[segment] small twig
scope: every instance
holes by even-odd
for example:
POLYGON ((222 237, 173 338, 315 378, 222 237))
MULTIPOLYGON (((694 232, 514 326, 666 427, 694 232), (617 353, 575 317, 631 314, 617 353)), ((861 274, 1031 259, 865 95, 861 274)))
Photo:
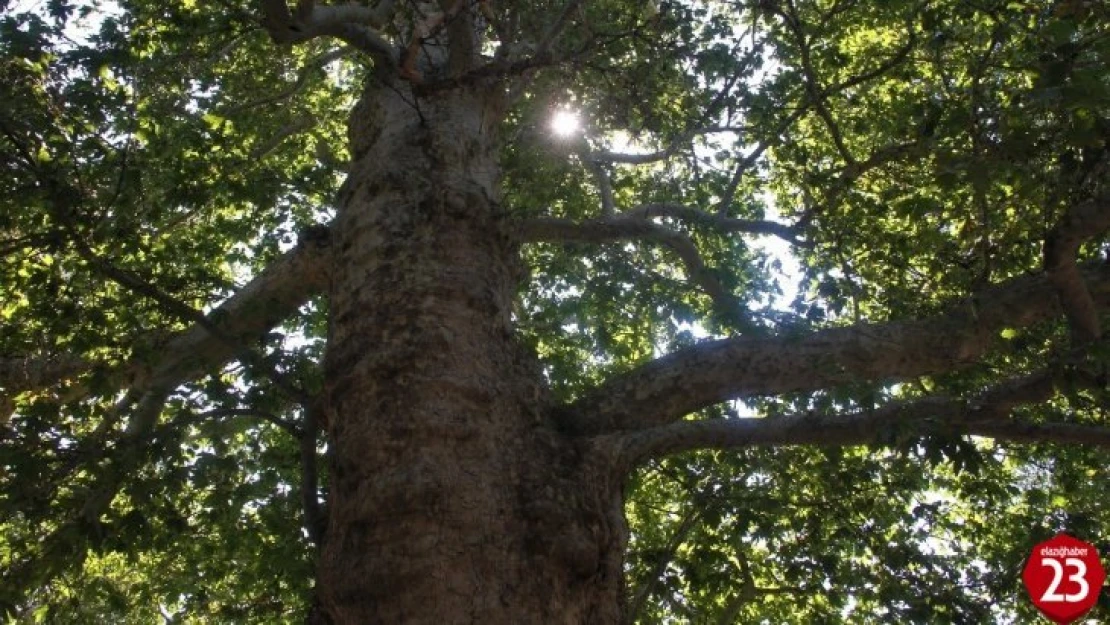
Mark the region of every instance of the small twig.
POLYGON ((251 158, 255 160, 260 160, 275 150, 287 139, 291 137, 310 130, 316 126, 316 120, 306 117, 286 125, 273 134, 267 141, 254 149, 251 153, 251 158))
POLYGON ((569 24, 574 14, 582 4, 583 0, 568 0, 561 13, 540 40, 536 48, 533 57, 541 59, 545 59, 550 52, 554 44, 569 24))
POLYGON ((719 216, 726 216, 731 208, 737 191, 744 175, 753 167, 761 156, 769 147, 772 141, 778 140, 781 136, 792 124, 803 116, 807 110, 808 101, 803 101, 799 107, 784 119, 772 134, 758 144, 736 167, 724 194, 719 203, 716 211, 719 216))
POLYGON ((794 36, 799 49, 806 90, 818 114, 825 124, 838 151, 847 164, 851 165, 855 163, 855 159, 847 147, 840 129, 827 106, 825 91, 821 86, 812 63, 810 47, 808 39, 802 28, 801 20, 792 1, 785 2, 790 12, 777 11, 794 36))
POLYGON ((672 229, 652 223, 648 219, 637 216, 630 218, 621 217, 595 220, 582 223, 556 219, 537 219, 522 223, 518 229, 522 240, 537 242, 544 241, 565 241, 606 242, 624 239, 635 239, 655 242, 665 246, 677 255, 682 262, 689 280, 700 287, 712 300, 715 308, 724 316, 740 327, 747 327, 749 324, 737 298, 725 288, 705 264, 697 247, 689 237, 672 229))
POLYGON ((254 417, 270 423, 282 429, 298 439, 302 438, 304 434, 301 429, 294 423, 269 412, 250 408, 223 408, 197 413, 195 416, 200 419, 226 417, 254 417))
POLYGON ((662 149, 653 152, 641 154, 633 154, 614 152, 605 150, 592 152, 585 158, 590 161, 617 164, 640 165, 662 161, 672 157, 684 148, 688 147, 693 139, 699 136, 713 133, 742 132, 743 128, 727 126, 712 126, 708 127, 697 128, 684 132, 662 149))
POLYGON ((667 544, 659 553, 643 582, 632 595, 628 610, 629 622, 633 622, 643 609, 656 586, 691 531, 696 527, 702 516, 703 512, 703 505, 691 505, 687 509, 667 544))
POLYGON ((227 108, 226 113, 231 114, 286 100, 297 95, 306 87, 313 73, 334 61, 349 55, 356 51, 353 47, 343 46, 306 62, 293 85, 286 89, 272 95, 263 97, 243 104, 227 108))
POLYGON ((837 202, 842 195, 851 188, 854 182, 868 172, 904 157, 915 155, 924 144, 920 141, 912 141, 885 146, 874 150, 866 160, 847 165, 843 167, 838 178, 829 188, 824 199, 819 205, 814 203, 809 206, 799 220, 796 227, 801 230, 808 226, 819 214, 826 213, 836 206, 837 202))

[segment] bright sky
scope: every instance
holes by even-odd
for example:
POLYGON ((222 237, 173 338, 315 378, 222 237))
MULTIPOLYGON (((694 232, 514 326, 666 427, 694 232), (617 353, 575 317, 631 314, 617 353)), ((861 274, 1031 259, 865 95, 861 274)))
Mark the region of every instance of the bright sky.
MULTIPOLYGON (((75 11, 64 31, 66 37, 77 43, 87 43, 89 36, 99 31, 103 19, 110 15, 119 15, 123 13, 116 0, 91 0, 84 5, 92 10, 83 18, 75 11)), ((34 12, 45 19, 49 19, 48 2, 44 0, 16 0, 6 13, 34 12)))

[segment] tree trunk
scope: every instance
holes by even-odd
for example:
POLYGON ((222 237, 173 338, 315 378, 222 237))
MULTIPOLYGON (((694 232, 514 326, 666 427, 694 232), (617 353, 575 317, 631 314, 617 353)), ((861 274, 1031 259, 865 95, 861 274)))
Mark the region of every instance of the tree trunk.
POLYGON ((616 623, 622 619, 622 559, 625 540, 620 483, 606 454, 582 441, 562 436, 552 427, 542 374, 515 342, 510 313, 516 287, 518 254, 498 199, 497 144, 491 130, 499 123, 495 94, 458 90, 416 100, 405 84, 371 87, 353 112, 349 130, 355 164, 340 196, 330 300, 330 325, 326 364, 326 397, 331 466, 329 520, 318 567, 317 609, 333 623, 616 623))

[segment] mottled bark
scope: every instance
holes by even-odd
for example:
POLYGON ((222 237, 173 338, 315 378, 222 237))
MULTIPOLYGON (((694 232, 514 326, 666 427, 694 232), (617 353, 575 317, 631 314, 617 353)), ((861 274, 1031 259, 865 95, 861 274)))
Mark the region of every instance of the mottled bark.
POLYGON ((540 372, 514 341, 509 312, 517 278, 517 252, 498 202, 494 136, 499 109, 493 91, 452 91, 416 100, 405 83, 371 88, 352 114, 351 141, 355 158, 336 222, 326 374, 326 409, 331 461, 329 519, 318 569, 316 620, 340 623, 612 623, 620 620, 624 534, 619 478, 612 473, 613 457, 555 433, 540 372))

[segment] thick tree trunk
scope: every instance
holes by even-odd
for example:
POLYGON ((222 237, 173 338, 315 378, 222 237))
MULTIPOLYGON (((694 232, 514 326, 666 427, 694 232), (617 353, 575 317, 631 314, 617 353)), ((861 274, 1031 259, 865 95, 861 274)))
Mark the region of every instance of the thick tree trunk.
POLYGON ((328 525, 318 570, 318 609, 334 623, 613 623, 621 620, 622 556, 625 540, 619 484, 604 453, 558 434, 550 424, 541 373, 515 344, 510 316, 518 256, 498 202, 494 106, 488 93, 454 92, 416 101, 404 85, 370 90, 353 112, 350 135, 356 163, 341 195, 330 302, 330 334, 326 361, 328 430, 332 461, 328 525))

